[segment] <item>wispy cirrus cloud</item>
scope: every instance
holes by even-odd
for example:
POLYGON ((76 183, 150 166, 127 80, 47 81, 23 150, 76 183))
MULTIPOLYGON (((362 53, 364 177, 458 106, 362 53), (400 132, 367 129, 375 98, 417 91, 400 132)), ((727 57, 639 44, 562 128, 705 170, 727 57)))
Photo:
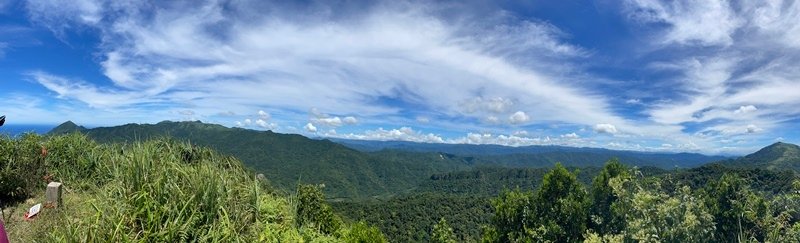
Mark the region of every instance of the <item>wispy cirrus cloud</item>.
POLYGON ((260 129, 291 129, 311 135, 383 140, 436 141, 458 143, 490 143, 510 145, 555 144, 661 151, 700 151, 712 153, 749 150, 766 141, 773 141, 778 131, 800 115, 799 72, 794 66, 800 59, 799 3, 791 2, 707 1, 703 2, 631 0, 614 9, 641 40, 631 40, 621 62, 573 42, 567 29, 534 16, 521 16, 506 9, 477 8, 474 3, 397 1, 300 3, 263 1, 152 2, 81 0, 71 4, 56 0, 23 3, 30 22, 48 29, 63 42, 70 42, 70 33, 90 33, 98 39, 93 57, 102 77, 83 77, 52 70, 27 71, 27 78, 50 91, 60 102, 90 109, 91 113, 126 121, 143 118, 124 114, 165 114, 260 129), (613 62, 635 63, 634 74, 599 70, 618 70, 613 62), (643 81, 631 84, 616 77, 644 76, 643 81), (626 88, 607 88, 620 83, 626 88), (634 95, 619 95, 621 89, 634 95))
POLYGON ((494 24, 447 22, 436 15, 436 6, 420 7, 416 5, 383 3, 352 19, 341 20, 325 15, 300 20, 281 16, 242 18, 236 16, 256 16, 246 3, 223 4, 215 2, 185 6, 159 6, 158 11, 143 15, 150 6, 87 1, 73 8, 59 9, 56 4, 31 3, 28 8, 33 19, 56 30, 82 25, 100 30, 102 42, 100 46, 101 65, 112 86, 75 85, 62 82, 41 82, 64 98, 72 98, 94 106, 123 106, 153 101, 146 97, 165 96, 176 90, 190 90, 204 95, 192 101, 198 105, 252 100, 289 110, 305 110, 314 106, 334 114, 363 114, 367 116, 399 116, 409 105, 437 111, 449 116, 482 117, 463 113, 454 108, 464 101, 490 97, 506 97, 487 99, 486 111, 498 113, 526 107, 525 112, 541 117, 577 123, 587 123, 593 120, 622 120, 609 111, 603 97, 572 87, 563 85, 547 71, 524 68, 505 58, 512 56, 545 66, 569 66, 554 60, 584 55, 580 48, 559 41, 556 27, 527 21, 509 22, 499 16, 494 24), (97 98, 128 92, 149 94, 145 97, 128 96, 124 99, 97 98), (520 54, 534 49, 547 58, 520 54), (393 99, 403 105, 380 102, 393 99), (81 92, 66 92, 80 87, 81 92))

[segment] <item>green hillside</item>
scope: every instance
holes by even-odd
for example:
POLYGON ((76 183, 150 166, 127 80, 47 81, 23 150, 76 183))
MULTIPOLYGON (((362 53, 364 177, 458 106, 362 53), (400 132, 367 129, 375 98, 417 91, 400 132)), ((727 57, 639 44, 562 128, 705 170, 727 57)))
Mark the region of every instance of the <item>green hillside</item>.
POLYGON ((370 154, 357 151, 327 140, 314 140, 299 135, 274 133, 270 131, 257 131, 238 128, 229 128, 219 125, 196 122, 164 122, 156 124, 130 124, 114 127, 105 127, 90 129, 76 129, 74 124, 66 123, 53 130, 52 134, 56 134, 78 130, 99 142, 132 142, 161 137, 169 137, 199 145, 210 147, 224 154, 232 155, 239 159, 246 165, 259 173, 263 173, 278 189, 291 190, 299 183, 325 184, 327 196, 334 198, 354 198, 385 195, 390 195, 409 190, 432 174, 469 168, 460 158, 444 158, 435 153, 424 153, 414 154, 387 152, 370 154))
POLYGON ((777 142, 754 153, 740 158, 724 161, 723 164, 730 166, 754 168, 760 168, 774 170, 782 170, 789 169, 800 173, 800 146, 788 143, 777 142))
POLYGON ((381 233, 375 228, 362 223, 344 224, 325 202, 319 187, 306 185, 300 186, 295 193, 288 194, 277 193, 234 158, 219 154, 209 149, 167 139, 161 139, 123 144, 98 144, 81 134, 75 134, 43 137, 33 134, 27 134, 15 139, 0 136, 0 203, 3 219, 11 242, 306 242, 385 242, 381 233), (50 181, 63 182, 63 201, 58 208, 43 207, 41 213, 29 220, 23 219, 23 213, 36 203, 44 203, 44 187, 50 181))

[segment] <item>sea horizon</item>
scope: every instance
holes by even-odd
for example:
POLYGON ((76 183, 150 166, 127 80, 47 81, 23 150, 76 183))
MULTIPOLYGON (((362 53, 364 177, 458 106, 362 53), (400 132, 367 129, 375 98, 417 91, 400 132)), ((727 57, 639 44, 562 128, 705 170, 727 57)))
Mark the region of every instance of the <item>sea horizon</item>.
POLYGON ((39 134, 45 134, 57 126, 58 125, 52 125, 30 124, 6 124, 0 127, 0 135, 15 137, 22 134, 26 133, 31 132, 39 134))

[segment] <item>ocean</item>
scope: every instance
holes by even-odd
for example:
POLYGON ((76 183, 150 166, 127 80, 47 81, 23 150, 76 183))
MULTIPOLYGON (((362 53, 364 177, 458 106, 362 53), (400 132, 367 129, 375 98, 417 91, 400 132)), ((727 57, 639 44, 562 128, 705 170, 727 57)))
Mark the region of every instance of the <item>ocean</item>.
POLYGON ((24 133, 31 132, 40 134, 44 134, 48 132, 57 125, 28 125, 10 124, 6 123, 6 124, 0 127, 0 135, 7 136, 15 137, 24 133))

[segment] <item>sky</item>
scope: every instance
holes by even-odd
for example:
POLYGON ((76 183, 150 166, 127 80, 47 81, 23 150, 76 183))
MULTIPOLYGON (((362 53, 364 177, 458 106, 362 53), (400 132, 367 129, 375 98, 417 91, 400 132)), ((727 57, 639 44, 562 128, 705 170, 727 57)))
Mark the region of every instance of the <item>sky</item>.
POLYGON ((228 126, 320 137, 448 143, 523 145, 558 145, 661 152, 692 152, 734 155, 746 154, 778 141, 800 144, 800 1, 653 1, 649 0, 547 1, 302 1, 152 1, 48 0, 28 1, 0 0, 0 113, 7 115, 7 124, 58 124, 67 120, 91 127, 139 123, 196 120, 228 126))

